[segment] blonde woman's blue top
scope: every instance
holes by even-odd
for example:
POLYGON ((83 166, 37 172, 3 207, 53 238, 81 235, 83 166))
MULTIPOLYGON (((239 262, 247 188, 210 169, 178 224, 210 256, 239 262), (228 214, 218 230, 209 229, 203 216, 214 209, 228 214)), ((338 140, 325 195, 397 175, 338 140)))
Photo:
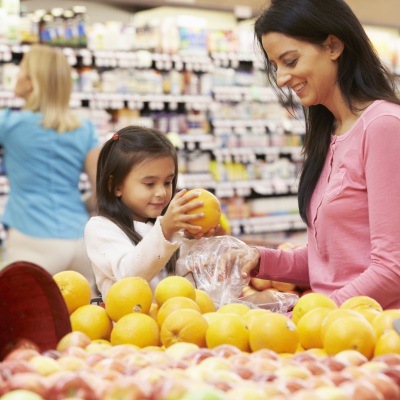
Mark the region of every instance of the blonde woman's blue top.
POLYGON ((51 129, 45 129, 41 126, 42 114, 28 111, 14 111, 7 109, 0 112, 0 144, 3 148, 3 158, 5 170, 10 186, 10 191, 2 221, 5 226, 14 228, 29 236, 42 238, 75 239, 83 237, 84 226, 89 217, 84 204, 79 186, 80 179, 87 153, 98 145, 98 138, 93 124, 88 121, 82 121, 82 125, 78 129, 60 134, 51 129))

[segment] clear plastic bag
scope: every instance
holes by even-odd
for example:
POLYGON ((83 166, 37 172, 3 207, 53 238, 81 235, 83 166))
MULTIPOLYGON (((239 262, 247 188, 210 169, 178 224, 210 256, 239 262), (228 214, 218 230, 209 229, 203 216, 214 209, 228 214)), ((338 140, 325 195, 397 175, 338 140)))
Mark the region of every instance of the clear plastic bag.
POLYGON ((234 237, 226 235, 207 238, 203 238, 196 240, 184 240, 180 250, 180 256, 178 262, 184 269, 191 272, 197 288, 203 290, 208 293, 217 307, 230 303, 237 302, 245 303, 252 308, 265 308, 274 311, 283 313, 289 311, 298 299, 298 296, 288 293, 270 292, 253 297, 249 296, 239 299, 239 297, 243 289, 249 282, 249 278, 245 279, 241 278, 241 262, 243 253, 249 252, 250 248, 247 244, 234 237))

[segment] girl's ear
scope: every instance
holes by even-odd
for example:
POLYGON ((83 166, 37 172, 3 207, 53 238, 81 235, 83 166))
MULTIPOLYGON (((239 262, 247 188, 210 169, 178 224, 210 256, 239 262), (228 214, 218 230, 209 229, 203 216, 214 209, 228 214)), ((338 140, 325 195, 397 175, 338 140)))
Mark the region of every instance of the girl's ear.
POLYGON ((329 35, 323 44, 324 46, 325 47, 329 49, 331 58, 332 60, 336 60, 342 53, 344 49, 344 44, 340 39, 333 35, 329 35))

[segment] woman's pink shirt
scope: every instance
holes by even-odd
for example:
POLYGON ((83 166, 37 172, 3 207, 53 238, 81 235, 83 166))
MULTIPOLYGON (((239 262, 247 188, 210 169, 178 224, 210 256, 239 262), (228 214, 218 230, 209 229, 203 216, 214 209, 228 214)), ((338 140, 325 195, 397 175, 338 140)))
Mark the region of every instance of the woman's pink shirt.
POLYGON ((351 297, 359 295, 369 296, 377 300, 384 309, 393 308, 400 308, 400 106, 381 100, 373 103, 366 109, 351 130, 340 136, 333 136, 324 167, 310 204, 310 226, 308 230, 308 243, 306 247, 289 252, 260 248, 261 260, 259 278, 278 280, 300 284, 310 283, 312 291, 328 295, 339 304, 351 297))

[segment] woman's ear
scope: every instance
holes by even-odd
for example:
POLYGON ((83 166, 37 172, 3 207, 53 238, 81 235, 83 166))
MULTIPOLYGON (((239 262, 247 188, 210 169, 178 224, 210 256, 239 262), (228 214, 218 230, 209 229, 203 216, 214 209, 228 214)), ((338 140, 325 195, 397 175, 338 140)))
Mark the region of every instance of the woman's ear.
POLYGON ((325 47, 329 49, 331 58, 332 60, 336 60, 342 53, 344 49, 344 43, 334 35, 329 35, 323 44, 324 46, 325 47))

